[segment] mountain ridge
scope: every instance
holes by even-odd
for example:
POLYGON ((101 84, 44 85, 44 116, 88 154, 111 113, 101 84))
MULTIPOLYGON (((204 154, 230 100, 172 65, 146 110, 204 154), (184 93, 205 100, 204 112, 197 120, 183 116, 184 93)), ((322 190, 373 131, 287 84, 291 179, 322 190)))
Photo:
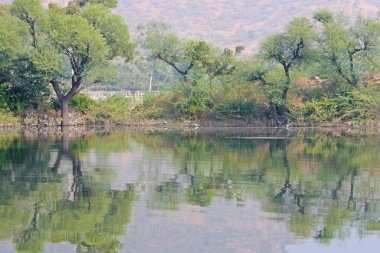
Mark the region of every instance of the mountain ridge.
MULTIPOLYGON (((311 16, 316 9, 323 8, 328 8, 336 12, 344 11, 348 16, 355 16, 359 13, 366 15, 373 16, 380 11, 380 0, 274 0, 270 1, 264 0, 237 0, 233 1, 225 0, 119 0, 119 4, 115 12, 123 16, 130 26, 130 30, 133 36, 138 24, 142 24, 151 21, 162 21, 170 25, 177 34, 182 37, 189 38, 200 39, 212 42, 222 47, 233 47, 237 45, 242 45, 246 47, 246 52, 251 52, 255 50, 262 39, 272 33, 280 31, 294 16, 311 16)), ((44 4, 51 2, 56 2, 62 5, 68 2, 68 0, 43 0, 44 4)), ((0 0, 0 2, 11 2, 4 0, 0 0)))

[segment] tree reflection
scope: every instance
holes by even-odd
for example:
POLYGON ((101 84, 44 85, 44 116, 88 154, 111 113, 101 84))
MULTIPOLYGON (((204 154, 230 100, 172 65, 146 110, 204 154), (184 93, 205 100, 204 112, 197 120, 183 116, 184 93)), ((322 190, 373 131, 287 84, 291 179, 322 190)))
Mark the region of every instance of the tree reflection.
POLYGON ((0 162, 2 189, 7 189, 1 193, 0 212, 0 240, 13 238, 18 252, 42 252, 46 242, 69 242, 77 246, 77 252, 118 252, 121 246, 118 237, 123 234, 130 217, 132 202, 135 195, 133 186, 129 186, 126 191, 110 190, 104 186, 104 177, 97 181, 93 181, 92 174, 97 172, 82 169, 81 157, 73 148, 78 138, 70 138, 68 132, 64 132, 59 143, 54 137, 30 139, 26 136, 15 136, 4 149, 3 158, 0 162), (28 189, 18 189, 19 184, 34 185, 28 189), (16 147, 18 152, 12 152, 16 147), (53 164, 49 170, 49 163, 53 164), (58 144, 58 150, 54 149, 58 144), (23 152, 24 148, 29 152, 23 152))
POLYGON ((166 190, 167 183, 156 188, 161 197, 157 201, 164 199, 168 202, 175 199, 175 206, 180 206, 179 202, 206 207, 217 197, 223 196, 227 199, 235 199, 241 203, 250 198, 259 200, 264 210, 278 216, 282 220, 287 222, 289 230, 298 236, 305 237, 313 237, 323 243, 328 243, 332 238, 348 236, 346 228, 358 219, 358 227, 361 232, 376 229, 380 215, 377 207, 379 203, 376 191, 380 187, 377 183, 368 184, 368 180, 378 181, 380 176, 376 171, 380 162, 378 141, 379 136, 336 136, 325 134, 312 134, 280 135, 275 133, 267 138, 244 138, 204 136, 196 133, 174 134, 152 134, 134 136, 147 148, 147 156, 170 158, 173 164, 180 168, 179 173, 171 179, 177 184, 170 184, 170 191, 166 190), (182 186, 180 178, 186 176, 190 185, 182 186), (165 194, 176 195, 176 198, 161 196, 165 194), (364 176, 369 173, 375 178, 370 179, 364 176))
POLYGON ((77 247, 77 252, 117 252, 121 246, 118 238, 124 231, 130 215, 132 202, 136 195, 134 185, 123 191, 111 190, 105 186, 110 180, 110 172, 100 173, 85 166, 84 156, 92 150, 96 150, 97 165, 108 163, 107 155, 114 154, 140 160, 132 164, 141 176, 136 183, 142 192, 146 191, 148 209, 178 211, 182 205, 194 205, 207 208, 216 200, 224 199, 241 207, 248 201, 257 201, 270 218, 286 224, 289 231, 300 237, 312 237, 322 243, 328 243, 334 238, 346 238, 351 228, 355 226, 361 234, 380 229, 380 175, 378 169, 380 163, 379 136, 351 136, 314 133, 299 133, 289 134, 275 131, 263 134, 257 133, 219 133, 214 135, 200 132, 168 133, 129 131, 116 131, 75 137, 65 133, 58 139, 53 136, 41 136, 37 138, 14 136, 0 136, 0 175, 1 179, 0 210, 0 240, 13 238, 19 252, 41 252, 46 242, 69 242, 77 247))

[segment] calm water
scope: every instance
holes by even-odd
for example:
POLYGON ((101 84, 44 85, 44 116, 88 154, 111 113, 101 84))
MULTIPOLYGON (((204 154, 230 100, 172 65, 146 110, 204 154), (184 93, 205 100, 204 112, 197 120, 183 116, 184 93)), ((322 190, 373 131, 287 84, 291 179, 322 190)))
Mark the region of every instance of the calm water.
POLYGON ((224 252, 259 253, 284 252, 378 252, 380 245, 380 135, 359 135, 288 132, 284 130, 218 130, 188 132, 155 132, 129 130, 108 132, 67 133, 63 134, 0 133, 0 252, 114 252, 168 253, 188 252, 197 253, 224 252))

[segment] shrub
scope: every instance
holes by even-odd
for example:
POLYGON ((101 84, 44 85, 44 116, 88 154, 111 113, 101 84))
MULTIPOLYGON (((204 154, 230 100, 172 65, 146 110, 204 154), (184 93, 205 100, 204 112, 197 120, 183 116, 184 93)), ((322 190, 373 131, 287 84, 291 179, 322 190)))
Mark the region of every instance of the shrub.
POLYGON ((251 83, 252 84, 241 84, 237 87, 234 85, 225 87, 225 89, 221 89, 215 97, 215 107, 214 111, 218 114, 225 117, 243 118, 248 119, 261 118, 267 116, 267 102, 264 98, 264 94, 258 89, 256 85, 251 83))
POLYGON ((346 121, 353 121, 359 123, 363 123, 369 120, 373 120, 379 117, 380 105, 380 93, 379 88, 373 87, 360 87, 356 89, 343 90, 335 95, 325 96, 319 99, 314 99, 297 106, 292 103, 289 107, 291 116, 295 121, 302 122, 312 122, 310 123, 331 121, 335 119, 346 121))
POLYGON ((171 90, 165 92, 155 93, 147 93, 144 98, 142 103, 135 108, 134 112, 134 116, 138 117, 154 119, 165 118, 188 118, 197 117, 204 113, 209 111, 213 106, 213 99, 211 90, 208 86, 200 84, 196 85, 185 84, 185 85, 174 86, 171 90))
POLYGON ((185 85, 178 87, 178 98, 174 105, 177 112, 180 116, 185 117, 197 117, 204 113, 208 112, 214 105, 212 92, 209 86, 203 85, 185 85))
POLYGON ((169 118, 174 115, 174 110, 173 106, 174 94, 171 92, 159 92, 161 93, 154 92, 150 92, 145 95, 141 104, 136 107, 136 111, 135 109, 133 113, 137 113, 137 117, 143 118, 154 119, 169 118))
POLYGON ((19 121, 19 119, 12 114, 9 110, 3 109, 0 108, 0 125, 13 125, 18 123, 19 121))
POLYGON ((130 113, 132 106, 131 107, 132 102, 130 98, 126 98, 123 94, 116 94, 104 100, 98 101, 92 104, 90 108, 91 112, 95 119, 103 123, 120 123, 125 122, 126 119, 130 117, 130 113))
POLYGON ((94 102, 93 100, 86 95, 84 94, 78 94, 73 97, 72 98, 69 103, 69 107, 78 111, 83 112, 86 110, 88 110, 94 102))
POLYGON ((230 98, 221 102, 217 109, 218 112, 224 115, 229 115, 235 117, 242 118, 246 118, 250 116, 253 112, 257 105, 255 100, 247 99, 243 97, 238 97, 240 98, 230 98))

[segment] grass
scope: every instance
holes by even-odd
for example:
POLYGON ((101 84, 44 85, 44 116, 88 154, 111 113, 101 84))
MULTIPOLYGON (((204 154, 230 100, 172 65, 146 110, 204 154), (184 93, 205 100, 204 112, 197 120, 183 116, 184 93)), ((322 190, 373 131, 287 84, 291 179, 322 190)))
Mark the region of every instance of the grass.
POLYGON ((12 126, 20 124, 18 123, 20 122, 18 117, 14 116, 14 114, 6 110, 2 109, 0 109, 0 126, 12 126))

